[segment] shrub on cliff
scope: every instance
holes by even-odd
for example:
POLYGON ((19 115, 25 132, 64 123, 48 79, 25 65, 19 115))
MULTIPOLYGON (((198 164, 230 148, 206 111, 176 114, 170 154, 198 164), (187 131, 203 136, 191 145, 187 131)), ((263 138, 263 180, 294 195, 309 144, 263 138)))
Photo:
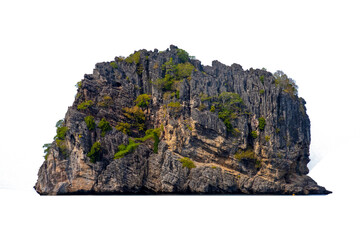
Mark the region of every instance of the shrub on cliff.
POLYGON ((136 138, 135 140, 143 142, 149 139, 153 139, 154 140, 153 151, 154 153, 158 153, 158 145, 160 141, 160 135, 161 129, 159 128, 155 128, 157 129, 148 129, 146 132, 144 137, 142 138, 136 138))
POLYGON ((266 123, 265 118, 261 117, 258 119, 259 123, 259 128, 262 132, 265 128, 266 123))
POLYGON ((182 167, 185 167, 189 169, 189 170, 193 168, 196 168, 196 166, 193 161, 189 158, 187 157, 185 157, 178 160, 182 163, 182 167))
POLYGON ((129 108, 127 107, 123 108, 124 114, 125 118, 126 117, 132 122, 131 125, 132 126, 136 127, 139 131, 143 131, 145 126, 145 114, 143 110, 138 106, 136 106, 129 108))
POLYGON ((80 110, 85 110, 89 108, 89 107, 93 105, 93 101, 92 100, 88 100, 88 101, 83 102, 79 104, 78 103, 77 109, 80 110))
POLYGON ((100 142, 95 142, 92 146, 90 151, 87 155, 90 159, 90 161, 91 163, 95 163, 96 161, 100 160, 101 156, 101 146, 100 142))
POLYGON ((84 118, 86 124, 88 129, 91 131, 95 129, 96 125, 94 119, 94 117, 92 116, 88 116, 84 118))
POLYGON ((146 94, 142 94, 138 96, 134 102, 135 102, 137 106, 143 109, 148 107, 149 103, 149 102, 151 99, 151 95, 146 94))
POLYGON ((138 51, 132 54, 124 60, 128 63, 134 63, 138 64, 140 61, 140 55, 141 53, 142 52, 138 51))
POLYGON ((134 140, 130 138, 129 141, 128 145, 126 145, 122 144, 118 146, 118 151, 116 154, 115 152, 114 159, 116 159, 122 158, 126 155, 133 152, 137 147, 141 143, 136 143, 134 140))
POLYGON ((98 126, 101 130, 101 136, 104 137, 107 132, 112 130, 112 127, 111 127, 109 122, 105 120, 107 119, 103 118, 102 118, 98 125, 98 126))
POLYGON ((258 137, 258 136, 256 131, 252 131, 251 134, 252 138, 255 139, 258 137))
POLYGON ((243 150, 238 151, 234 156, 238 161, 240 161, 244 159, 256 159, 256 156, 253 150, 252 149, 248 149, 245 151, 241 151, 243 150))
POLYGON ((184 63, 188 61, 189 61, 189 55, 186 51, 182 49, 178 49, 177 52, 177 56, 178 54, 179 60, 183 63, 184 63))
POLYGON ((51 143, 48 143, 43 145, 44 151, 44 155, 45 153, 44 158, 46 161, 50 153, 49 152, 51 147, 51 143))
POLYGON ((297 95, 297 89, 298 87, 293 79, 289 78, 288 77, 285 73, 279 70, 273 74, 273 75, 275 79, 274 81, 276 85, 281 87, 283 90, 283 91, 292 95, 297 95))
POLYGON ((131 124, 125 122, 120 122, 116 127, 115 126, 116 130, 123 132, 123 133, 128 135, 130 133, 131 125, 131 124))
POLYGON ((115 69, 119 68, 118 67, 117 63, 115 62, 111 62, 110 65, 112 67, 115 69))
POLYGON ((180 113, 182 109, 182 104, 181 106, 180 102, 170 102, 167 106, 167 107, 169 110, 170 114, 174 116, 178 116, 180 113))
POLYGON ((99 104, 96 104, 100 107, 102 107, 106 108, 112 105, 113 105, 114 102, 113 101, 112 97, 107 95, 105 95, 104 97, 103 95, 103 100, 97 103, 99 104))
POLYGON ((190 77, 194 68, 194 67, 191 63, 187 62, 185 63, 181 63, 177 65, 176 66, 176 77, 179 79, 187 78, 190 77))

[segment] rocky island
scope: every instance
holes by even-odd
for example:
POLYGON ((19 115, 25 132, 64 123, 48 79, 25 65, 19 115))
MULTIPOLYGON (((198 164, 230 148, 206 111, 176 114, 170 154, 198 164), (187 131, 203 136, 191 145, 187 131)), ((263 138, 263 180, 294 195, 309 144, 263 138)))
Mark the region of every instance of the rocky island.
POLYGON ((310 121, 306 111, 305 100, 298 97, 296 84, 281 71, 272 74, 264 69, 254 69, 244 70, 241 65, 235 64, 228 66, 214 60, 211 66, 203 66, 200 61, 190 56, 186 51, 172 45, 169 49, 162 51, 139 50, 127 57, 117 57, 111 62, 97 63, 92 74, 85 74, 84 79, 77 83, 78 90, 73 105, 69 107, 65 117, 56 124, 57 130, 53 143, 45 144, 45 160, 38 173, 38 179, 34 188, 40 195, 81 194, 288 194, 327 194, 331 193, 308 176, 310 136, 310 121))

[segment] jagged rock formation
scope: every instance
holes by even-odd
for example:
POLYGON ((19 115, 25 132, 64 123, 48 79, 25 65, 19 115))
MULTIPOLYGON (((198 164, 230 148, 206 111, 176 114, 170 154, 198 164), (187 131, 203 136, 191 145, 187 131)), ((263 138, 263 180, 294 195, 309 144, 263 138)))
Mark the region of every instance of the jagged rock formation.
POLYGON ((164 52, 140 50, 126 58, 118 57, 112 62, 97 63, 92 75, 87 73, 82 81, 78 83, 78 93, 73 104, 68 110, 64 120, 58 123, 58 131, 53 143, 46 145, 46 159, 40 169, 35 189, 40 194, 230 194, 326 194, 331 193, 319 185, 307 175, 308 171, 310 136, 310 121, 306 113, 305 101, 297 96, 294 83, 284 75, 275 75, 265 70, 243 70, 239 64, 228 66, 214 60, 211 66, 203 66, 200 61, 188 56, 186 52, 175 46, 171 46, 164 52))

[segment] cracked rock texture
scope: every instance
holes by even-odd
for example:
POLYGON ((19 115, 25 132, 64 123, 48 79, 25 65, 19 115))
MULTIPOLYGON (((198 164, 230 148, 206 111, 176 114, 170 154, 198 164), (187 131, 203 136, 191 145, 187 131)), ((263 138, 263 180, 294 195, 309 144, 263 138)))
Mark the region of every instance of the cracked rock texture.
POLYGON ((203 66, 200 61, 189 57, 181 58, 181 50, 172 45, 164 52, 141 50, 135 52, 135 60, 118 57, 112 62, 97 63, 92 74, 85 74, 73 105, 67 111, 63 124, 67 129, 61 149, 55 140, 48 149, 48 156, 40 168, 35 189, 41 195, 74 194, 326 194, 331 193, 308 176, 310 136, 310 121, 306 112, 305 101, 277 82, 273 74, 265 70, 253 69, 245 70, 238 64, 227 66, 217 61, 213 61, 211 66, 203 66), (136 98, 142 94, 151 95, 148 106, 143 109, 145 116, 144 130, 132 126, 128 133, 115 129, 119 123, 133 124, 126 115, 124 108, 134 107, 136 98), (116 160, 114 156, 121 144, 127 145, 129 140, 145 136, 145 129, 160 129, 158 151, 154 151, 154 142, 151 138, 139 144, 135 150, 116 160), (237 103, 239 111, 232 115, 228 124, 219 117, 220 108, 211 109, 212 106, 220 106, 219 96, 224 92, 236 94, 241 97, 241 103, 237 103), (174 82, 170 89, 163 89, 157 85, 158 79, 164 79, 167 73, 173 77, 174 82), (95 142, 99 142, 101 146, 99 158, 94 162, 87 156, 95 142), (179 75, 175 68, 181 63, 194 66, 188 75, 179 75), (102 135, 98 124, 104 117, 113 129, 102 135), (97 127, 91 131, 84 120, 85 116, 93 116, 97 127), (188 168, 179 160, 185 157, 189 158, 194 164, 195 168, 188 168), (78 109, 79 104, 89 101, 93 103, 85 109, 78 109), (259 123, 259 118, 264 118, 266 123, 262 128, 259 123), (175 108, 168 107, 171 102, 179 104, 175 108), (251 153, 249 157, 241 154, 246 152, 251 153))

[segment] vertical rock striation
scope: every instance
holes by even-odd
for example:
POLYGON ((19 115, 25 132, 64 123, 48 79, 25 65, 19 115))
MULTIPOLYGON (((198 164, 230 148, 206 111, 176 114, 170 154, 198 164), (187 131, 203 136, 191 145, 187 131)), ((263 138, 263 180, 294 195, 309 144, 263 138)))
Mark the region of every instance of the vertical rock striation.
POLYGON ((59 124, 56 139, 46 150, 46 159, 40 168, 35 188, 38 193, 54 195, 59 194, 326 194, 331 193, 309 178, 307 165, 309 161, 310 131, 310 121, 305 109, 305 100, 297 96, 294 83, 283 74, 275 75, 265 70, 254 69, 244 70, 237 64, 227 66, 217 61, 213 61, 211 66, 202 66, 201 62, 192 58, 183 50, 172 46, 164 52, 140 50, 126 58, 118 57, 112 62, 97 63, 92 75, 87 73, 78 85, 78 93, 73 104, 68 110, 63 122, 59 124))

